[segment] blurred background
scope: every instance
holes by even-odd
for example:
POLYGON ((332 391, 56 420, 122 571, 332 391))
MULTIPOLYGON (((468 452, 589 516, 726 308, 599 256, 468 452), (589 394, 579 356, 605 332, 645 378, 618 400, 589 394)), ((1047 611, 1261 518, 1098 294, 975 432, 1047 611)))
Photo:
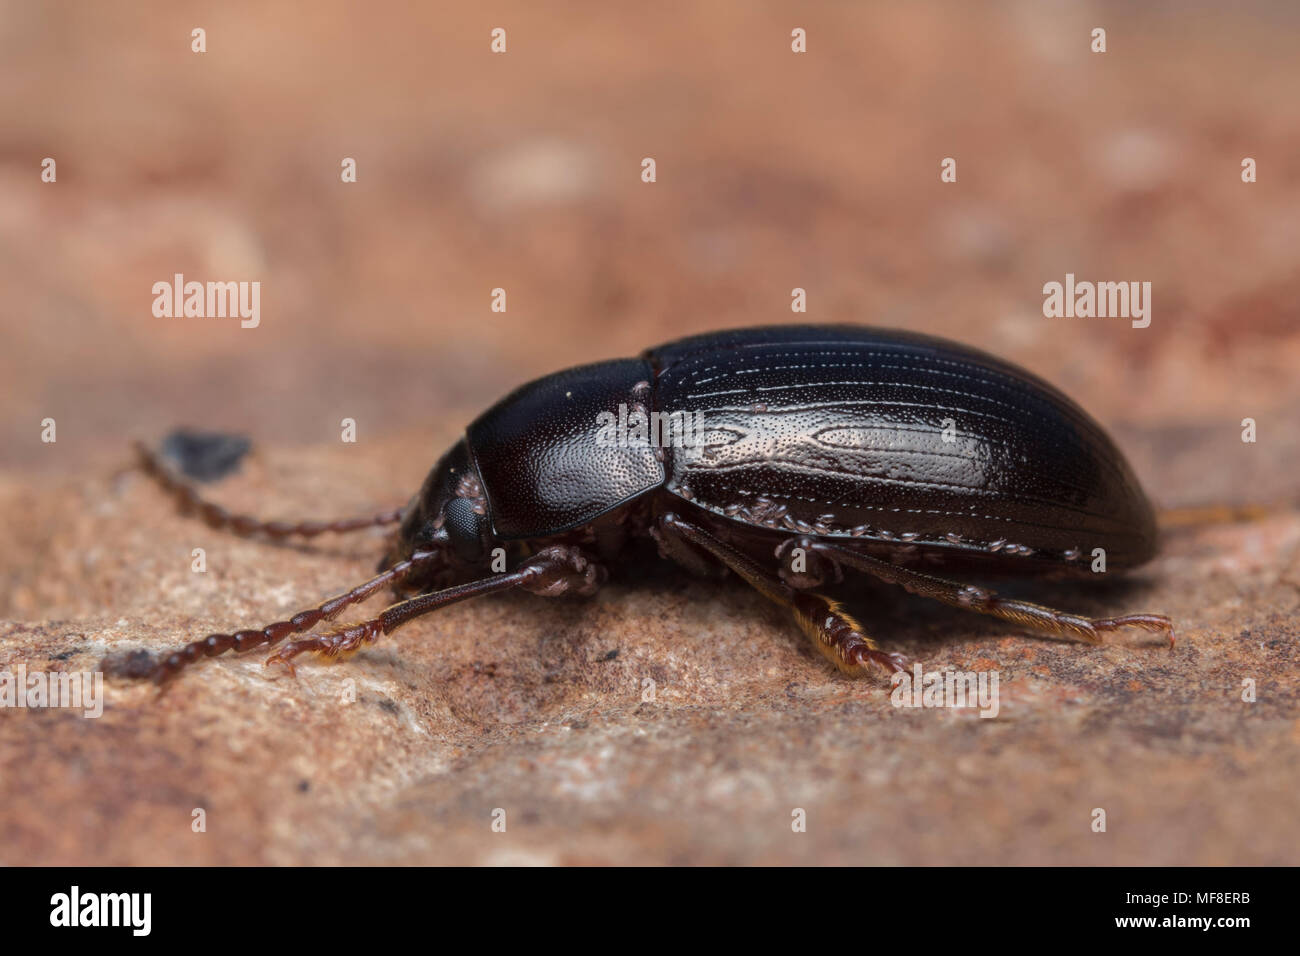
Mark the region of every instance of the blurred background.
MULTIPOLYGON (((522 380, 574 363, 624 355, 675 336, 718 327, 796 320, 861 322, 915 328, 972 342, 1040 371, 1113 427, 1233 430, 1247 413, 1272 422, 1297 399, 1300 203, 1299 72, 1293 58, 1300 9, 1289 3, 1021 3, 354 4, 334 3, 5 4, 0 24, 0 281, 5 342, 0 414, 0 466, 76 471, 92 456, 120 453, 126 433, 153 435, 180 422, 241 431, 278 446, 333 441, 346 415, 370 436, 469 416, 522 380), (1115 320, 1044 319, 1042 286, 1067 274, 1152 282, 1155 319, 1144 331, 1115 320), (262 324, 153 317, 151 285, 180 271, 189 279, 262 281, 262 324), (59 421, 58 447, 42 446, 37 422, 48 415, 59 421), (790 314, 791 288, 807 289, 807 315, 790 314), (958 159, 958 182, 939 182, 941 158, 958 159), (1108 29, 1108 53, 1090 53, 1090 30, 1108 29), (1242 157, 1258 160, 1259 182, 1241 183, 1242 157), (57 159, 58 184, 40 182, 40 161, 57 159), (507 53, 490 52, 490 30, 507 29, 507 53), (807 30, 808 53, 791 53, 793 27, 807 30), (342 158, 357 160, 357 183, 340 182, 342 158), (193 27, 207 30, 207 53, 190 52, 193 27), (658 182, 640 181, 645 156, 657 160, 658 182), (492 289, 507 290, 507 312, 490 311, 492 289)), ((1158 498, 1222 494, 1251 473, 1219 478, 1198 468, 1156 488, 1158 498)))
MULTIPOLYGON (((112 485, 132 437, 154 440, 178 424, 246 433, 266 457, 222 491, 223 501, 263 513, 316 517, 402 500, 473 414, 527 378, 709 329, 797 320, 891 325, 952 337, 1021 363, 1061 387, 1113 431, 1158 505, 1293 497, 1300 454, 1295 415, 1300 392, 1300 72, 1295 55, 1300 6, 1289 2, 704 2, 696 3, 0 3, 0 506, 13 543, 2 560, 4 614, 14 621, 73 620, 80 635, 120 620, 158 618, 157 643, 185 628, 265 615, 276 570, 302 561, 223 543, 244 564, 195 597, 181 585, 194 533, 144 485, 112 485), (1152 325, 1139 331, 1122 319, 1045 319, 1042 287, 1065 278, 1152 282, 1152 325), (152 285, 178 273, 191 280, 261 281, 261 326, 242 330, 237 319, 155 318, 152 285), (160 541, 180 555, 171 589, 158 586, 160 541), (342 418, 357 420, 359 445, 339 446, 342 418), (1259 443, 1241 444, 1242 418, 1258 420, 1259 443), (807 290, 807 314, 790 313, 792 288, 807 290), (957 183, 940 183, 942 158, 957 159, 957 183), (1242 158, 1257 160, 1258 183, 1241 182, 1242 158), (1107 53, 1089 51, 1094 27, 1107 30, 1107 53), (40 442, 44 418, 57 420, 57 444, 40 442), (43 158, 57 160, 57 183, 41 182, 43 158), (495 27, 506 29, 507 53, 490 52, 495 27), (792 29, 806 30, 807 53, 791 52, 792 29), (642 158, 656 160, 657 182, 641 182, 642 158), (356 159, 357 182, 340 182, 343 159, 356 159), (206 53, 191 52, 192 29, 206 30, 206 53), (507 312, 491 311, 493 289, 506 289, 507 312)), ((638 846, 665 846, 662 861, 858 860, 857 847, 911 832, 890 861, 1269 861, 1279 843, 1250 829, 1258 816, 1295 803, 1294 779, 1274 776, 1227 821, 1206 781, 1235 781, 1242 757, 1187 747, 1142 766, 1180 811, 1131 794, 1155 829, 1111 852, 1071 843, 1053 819, 1031 817, 1042 791, 1018 782, 1011 797, 991 788, 1025 767, 972 770, 998 808, 978 808, 970 850, 954 849, 939 821, 960 821, 963 791, 939 791, 925 812, 886 807, 895 781, 876 780, 831 742, 806 769, 832 805, 875 804, 879 817, 788 851, 744 829, 662 821, 672 789, 628 792, 589 769, 553 792, 610 797, 596 830, 643 811, 618 851, 598 842, 572 850, 578 860, 640 859, 638 846)), ((458 800, 423 781, 361 850, 345 814, 332 844, 302 846, 264 805, 239 843, 173 846, 150 828, 149 798, 130 781, 205 774, 181 757, 89 757, 79 749, 85 721, 65 738, 82 760, 129 781, 90 811, 74 798, 87 766, 47 770, 47 806, 83 809, 8 820, 7 844, 75 862, 97 820, 136 818, 101 859, 164 862, 484 859, 464 842, 405 852, 384 841, 411 821, 446 824, 458 800)), ((445 733, 482 733, 539 706, 556 722, 583 709, 555 689, 484 703, 481 677, 443 673, 431 696, 463 694, 445 733)), ((1259 592, 1229 592, 1202 623, 1234 636, 1246 607, 1279 624, 1277 596, 1296 593, 1272 562, 1296 537, 1290 524, 1230 566, 1263 576, 1259 592)), ((769 790, 787 772, 718 742, 719 803, 769 790)), ((1042 787, 1092 779, 1116 757, 1106 748, 1029 767, 1042 787)), ((342 583, 338 563, 275 593, 272 608, 295 606, 342 583)), ((806 682, 835 681, 791 641, 778 645, 806 682)), ((1165 570, 1183 582, 1156 602, 1201 594, 1188 555, 1165 570)), ((527 604, 505 600, 486 612, 502 641, 527 604)), ((1196 682, 1184 682, 1147 726, 1170 728, 1196 682)), ((39 656, 60 638, 16 623, 7 633, 39 656)), ((1300 738, 1281 713, 1281 728, 1257 754, 1300 738)), ((798 762, 804 736, 765 749, 798 762)), ((642 611, 635 595, 615 599, 625 625, 642 611)), ((751 601, 727 591, 725 613, 743 619, 751 601)), ((362 575, 374 561, 362 546, 343 568, 362 575)), ((828 699, 795 695, 812 721, 828 699)), ((882 690, 827 684, 859 701, 882 690)), ((1194 571, 1211 580, 1226 568, 1207 559, 1194 571)), ((709 607, 678 627, 699 634, 709 607)), ((537 611, 555 629, 573 612, 537 611)), ((935 783, 916 767, 909 794, 935 783)), ((31 726, 31 753, 53 739, 31 726)), ((786 623, 759 616, 763 629, 782 635, 786 623)), ((722 709, 745 705, 733 686, 722 709)), ((444 659, 472 653, 452 640, 444 659)))

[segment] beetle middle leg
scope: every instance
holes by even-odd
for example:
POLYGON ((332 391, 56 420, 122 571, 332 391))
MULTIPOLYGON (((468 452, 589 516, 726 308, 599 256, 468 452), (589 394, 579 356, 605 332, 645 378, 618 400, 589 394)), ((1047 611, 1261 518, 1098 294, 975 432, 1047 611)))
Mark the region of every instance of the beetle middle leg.
POLYGON ((963 584, 893 564, 839 545, 812 540, 807 545, 813 552, 839 564, 859 570, 902 587, 907 591, 957 607, 1001 618, 1059 638, 1082 640, 1091 644, 1102 644, 1101 634, 1126 628, 1133 628, 1167 635, 1171 648, 1175 640, 1173 625, 1168 616, 1144 613, 1108 618, 1092 618, 1060 611, 1045 606, 1001 596, 990 589, 963 584))
POLYGON ((723 542, 706 530, 670 512, 659 516, 657 527, 663 539, 674 539, 678 545, 705 551, 745 580, 768 599, 791 608, 796 621, 818 650, 843 672, 857 676, 865 674, 874 667, 888 673, 906 670, 908 662, 902 655, 883 651, 864 632, 861 625, 837 602, 825 596, 797 588, 787 583, 778 574, 763 568, 750 558, 723 542))

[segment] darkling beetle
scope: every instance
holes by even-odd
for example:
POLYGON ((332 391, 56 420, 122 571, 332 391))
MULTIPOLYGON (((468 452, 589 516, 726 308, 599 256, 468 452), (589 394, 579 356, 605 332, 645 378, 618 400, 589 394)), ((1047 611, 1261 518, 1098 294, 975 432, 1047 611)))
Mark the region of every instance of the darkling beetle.
POLYGON ((401 523, 378 576, 314 608, 259 629, 212 635, 159 658, 140 650, 105 664, 112 672, 164 681, 201 657, 271 645, 301 633, 266 661, 287 665, 305 651, 329 657, 352 652, 422 615, 467 598, 518 588, 546 596, 591 595, 632 539, 652 535, 662 556, 698 573, 734 572, 770 600, 786 606, 820 652, 847 674, 905 669, 902 656, 881 650, 840 604, 816 590, 841 580, 845 567, 899 585, 910 592, 1064 638, 1099 644, 1101 634, 1129 626, 1174 637, 1170 619, 1152 613, 1093 619, 1005 597, 936 573, 1000 571, 1023 575, 1088 576, 1099 553, 1110 572, 1133 568, 1154 555, 1157 531, 1153 511, 1127 462, 1098 424, 1060 391, 1020 368, 969 347, 920 334, 845 325, 760 327, 694 336, 648 350, 638 358, 600 362, 559 372, 522 386, 478 417, 433 469, 407 507, 365 518, 295 525, 236 516, 205 500, 142 445, 144 467, 211 525, 241 533, 307 536, 401 523), (368 621, 307 635, 307 631, 389 586, 402 599, 368 621))

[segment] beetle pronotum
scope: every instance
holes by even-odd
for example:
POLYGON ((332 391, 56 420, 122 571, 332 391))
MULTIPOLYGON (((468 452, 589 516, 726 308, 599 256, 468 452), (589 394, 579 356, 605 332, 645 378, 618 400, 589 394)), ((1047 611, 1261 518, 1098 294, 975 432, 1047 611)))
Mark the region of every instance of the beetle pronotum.
POLYGON ((639 357, 567 369, 522 386, 477 418, 438 463, 407 507, 365 518, 291 525, 232 515, 197 494, 141 445, 144 465, 210 524, 237 532, 308 536, 387 524, 400 524, 376 577, 288 620, 199 640, 159 657, 140 651, 111 661, 113 672, 163 681, 202 657, 288 642, 266 662, 286 664, 307 651, 330 657, 352 652, 422 615, 470 597, 517 588, 548 596, 592 594, 632 538, 653 536, 661 555, 699 573, 734 572, 770 600, 786 606, 820 652, 846 673, 902 670, 906 660, 880 648, 838 602, 817 590, 849 568, 921 595, 1059 637, 1099 643, 1103 633, 1131 627, 1175 637, 1167 616, 1142 613, 1093 619, 1014 599, 945 576, 950 572, 996 570, 1028 575, 1089 575, 1091 555, 1103 548, 1109 571, 1123 571, 1147 561, 1156 551, 1154 512, 1127 462, 1098 424, 1062 393, 1024 370, 966 346, 917 334, 850 326, 780 326, 705 334, 651 349, 639 357), (609 440, 610 421, 643 423, 654 413, 670 421, 680 413, 699 425, 694 441, 609 440), (308 633, 388 586, 401 600, 364 622, 308 633), (489 558, 497 547, 507 551, 510 571, 492 573, 489 558))

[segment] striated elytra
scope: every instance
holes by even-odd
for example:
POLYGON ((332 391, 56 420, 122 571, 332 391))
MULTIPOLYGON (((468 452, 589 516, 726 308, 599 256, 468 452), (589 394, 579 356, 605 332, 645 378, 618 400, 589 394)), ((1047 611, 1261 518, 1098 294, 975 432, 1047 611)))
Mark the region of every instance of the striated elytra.
POLYGON ((1067 396, 1027 371, 967 346, 914 333, 846 325, 764 327, 699 335, 647 350, 640 357, 579 366, 526 383, 479 416, 439 462, 406 508, 369 519, 292 526, 256 522, 204 502, 146 451, 146 465, 211 523, 241 532, 309 533, 401 522, 377 577, 285 622, 197 641, 161 659, 142 657, 121 671, 164 680, 198 657, 276 643, 290 634, 306 632, 387 586, 404 599, 369 621, 315 633, 289 643, 267 661, 287 664, 304 651, 333 656, 355 650, 414 618, 468 597, 518 587, 548 596, 594 593, 636 538, 653 536, 661 555, 697 573, 734 572, 771 600, 787 606, 819 650, 846 673, 903 669, 902 656, 884 651, 824 588, 843 580, 845 569, 873 575, 921 595, 1054 635, 1097 643, 1102 633, 1129 626, 1174 637, 1169 619, 1152 613, 1092 619, 1013 599, 961 581, 962 573, 992 571, 1028 575, 1087 575, 1131 569, 1155 553, 1156 529, 1152 508, 1125 459, 1101 427, 1067 396))
MULTIPOLYGON (((748 527, 887 542, 912 534, 918 550, 1035 558, 1017 565, 1079 564, 1079 556, 1103 546, 1114 570, 1138 565, 1154 554, 1155 526, 1152 510, 1126 461, 1098 424, 1062 393, 1031 374, 979 351, 928 336, 852 326, 795 326, 751 329, 692 337, 647 351, 642 358, 583 366, 542 378, 513 392, 468 427, 466 442, 492 518, 478 531, 498 540, 544 537, 566 531, 658 490, 677 508, 697 508, 748 527), (648 405, 653 412, 699 416, 707 430, 703 442, 686 448, 667 443, 660 461, 650 449, 598 445, 598 412, 621 405, 648 405)), ((426 520, 444 506, 435 496, 422 502, 426 520)))

